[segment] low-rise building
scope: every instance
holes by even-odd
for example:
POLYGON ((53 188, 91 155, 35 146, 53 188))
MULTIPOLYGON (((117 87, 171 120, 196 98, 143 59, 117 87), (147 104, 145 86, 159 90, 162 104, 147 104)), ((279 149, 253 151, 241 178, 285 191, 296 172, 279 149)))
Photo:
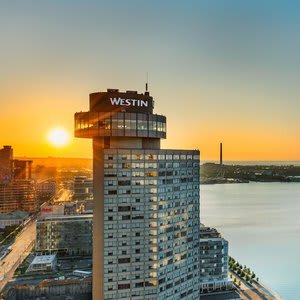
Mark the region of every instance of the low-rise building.
POLYGON ((76 214, 80 210, 77 203, 75 202, 68 201, 70 202, 65 202, 64 205, 64 214, 67 215, 72 215, 76 214))
POLYGON ((200 293, 207 293, 220 291, 232 289, 232 282, 228 275, 228 241, 224 239, 221 235, 216 229, 204 226, 205 225, 201 224, 200 229, 200 293))
POLYGON ((19 225, 25 222, 29 215, 27 212, 17 211, 15 211, 15 212, 3 214, 0 214, 0 229, 2 229, 6 227, 6 226, 19 225))
POLYGON ((93 200, 93 179, 85 176, 76 176, 74 179, 74 194, 73 199, 81 201, 82 200, 93 200))
POLYGON ((33 280, 31 276, 26 278, 24 277, 18 277, 8 283, 2 291, 3 299, 15 300, 20 299, 32 300, 41 299, 63 299, 84 300, 88 300, 92 299, 92 277, 90 276, 85 278, 79 277, 72 275, 66 276, 61 276, 54 278, 49 278, 45 279, 37 277, 33 280))
POLYGON ((87 215, 72 215, 50 216, 52 215, 41 216, 37 221, 36 227, 37 231, 36 242, 36 250, 37 252, 50 254, 55 253, 62 255, 92 255, 92 223, 93 215, 89 214, 87 215))
POLYGON ((19 179, 6 184, 0 184, 0 213, 9 213, 18 210, 29 212, 33 212, 37 211, 38 207, 38 203, 36 193, 35 184, 33 180, 29 179, 19 179))
POLYGON ((64 204, 59 204, 61 205, 42 205, 40 209, 40 217, 38 218, 42 219, 46 217, 53 217, 55 216, 64 215, 64 212, 65 208, 64 204))
POLYGON ((40 201, 43 200, 47 200, 54 196, 56 193, 56 182, 53 180, 44 180, 46 181, 39 182, 36 184, 37 194, 40 201))
POLYGON ((56 255, 40 255, 35 257, 29 266, 26 272, 39 272, 56 271, 57 261, 56 255))
POLYGON ((12 161, 13 159, 13 150, 11 146, 6 145, 2 147, 0 150, 0 183, 3 183, 8 182, 12 179, 13 175, 12 161))

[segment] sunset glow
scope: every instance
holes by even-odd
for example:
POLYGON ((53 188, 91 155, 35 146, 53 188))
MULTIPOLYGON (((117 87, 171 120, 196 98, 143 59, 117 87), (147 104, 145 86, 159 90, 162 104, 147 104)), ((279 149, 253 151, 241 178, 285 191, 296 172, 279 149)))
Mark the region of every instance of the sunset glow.
POLYGON ((300 160, 300 133, 299 129, 300 91, 297 79, 300 75, 298 43, 297 39, 300 26, 296 13, 299 9, 297 0, 290 7, 285 1, 263 6, 260 1, 234 1, 223 6, 214 1, 195 1, 191 4, 178 1, 178 5, 161 4, 158 11, 151 2, 128 3, 124 1, 102 4, 95 0, 88 6, 83 2, 79 2, 70 9, 67 4, 54 4, 51 0, 18 6, 11 0, 0 11, 0 16, 6 26, 1 26, 1 46, 0 94, 1 98, 0 127, 0 145, 12 145, 16 155, 32 157, 50 156, 91 158, 92 154, 91 140, 74 138, 74 112, 89 110, 88 98, 90 93, 105 91, 109 88, 144 92, 147 71, 150 79, 148 89, 155 101, 155 110, 167 116, 168 138, 161 143, 164 148, 201 149, 201 160, 219 160, 219 142, 223 142, 225 160, 300 160), (65 133, 48 133, 58 126, 64 129, 65 133), (132 17, 132 10, 138 18, 133 22, 128 22, 132 17), (55 27, 52 19, 56 15, 55 27), (157 22, 152 22, 155 14, 157 22))
POLYGON ((68 144, 69 140, 69 135, 64 129, 58 128, 54 128, 56 129, 51 130, 48 135, 48 139, 51 144, 52 145, 56 147, 62 147, 68 144))

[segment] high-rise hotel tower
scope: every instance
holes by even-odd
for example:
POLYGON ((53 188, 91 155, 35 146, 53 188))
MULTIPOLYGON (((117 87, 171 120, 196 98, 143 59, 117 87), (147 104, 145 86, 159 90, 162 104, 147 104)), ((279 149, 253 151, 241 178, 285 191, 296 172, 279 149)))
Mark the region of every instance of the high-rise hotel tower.
POLYGON ((153 113, 154 102, 149 93, 139 94, 134 91, 120 92, 114 89, 108 89, 107 92, 90 93, 90 112, 75 113, 75 137, 93 138, 94 206, 93 235, 93 300, 124 299, 199 299, 199 237, 200 226, 199 213, 199 150, 168 150, 160 149, 160 138, 166 138, 166 117, 153 113))

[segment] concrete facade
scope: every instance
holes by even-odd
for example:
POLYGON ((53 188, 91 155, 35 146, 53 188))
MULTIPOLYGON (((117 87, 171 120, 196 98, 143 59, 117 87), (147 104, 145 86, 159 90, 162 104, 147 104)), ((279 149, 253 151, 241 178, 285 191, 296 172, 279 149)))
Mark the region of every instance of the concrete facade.
POLYGON ((153 99, 148 92, 141 94, 131 91, 122 94, 115 90, 108 90, 107 92, 90 94, 90 112, 75 114, 75 137, 93 138, 94 202, 93 248, 93 300, 122 299, 199 299, 199 232, 200 228, 199 211, 199 150, 160 150, 160 139, 166 137, 166 117, 153 114, 153 99))
POLYGON ((63 255, 92 255, 92 215, 61 215, 63 216, 55 215, 48 215, 37 220, 36 227, 37 232, 35 250, 38 252, 47 254, 56 253, 63 255))
POLYGON ((200 231, 200 254, 201 258, 200 265, 200 288, 201 294, 208 293, 218 292, 226 290, 232 289, 232 282, 228 275, 228 241, 224 239, 221 235, 216 229, 204 226, 205 225, 201 224, 200 231))

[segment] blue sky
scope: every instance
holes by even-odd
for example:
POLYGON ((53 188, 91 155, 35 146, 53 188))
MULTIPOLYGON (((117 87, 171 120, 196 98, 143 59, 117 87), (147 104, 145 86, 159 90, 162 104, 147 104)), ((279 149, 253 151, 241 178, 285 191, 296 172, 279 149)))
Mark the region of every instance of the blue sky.
POLYGON ((145 78, 148 71, 150 90, 156 101, 156 112, 168 115, 168 139, 163 145, 174 148, 200 148, 204 158, 217 158, 218 142, 222 140, 229 159, 300 159, 299 111, 300 107, 298 83, 300 61, 299 56, 300 4, 296 1, 234 1, 228 0, 212 1, 62 1, 10 1, 0 2, 0 36, 1 40, 0 55, 0 101, 1 105, 0 124, 12 119, 15 135, 9 134, 5 131, 0 133, 0 144, 12 143, 20 155, 36 155, 40 152, 46 155, 91 156, 90 141, 74 140, 71 147, 55 152, 45 146, 44 136, 49 127, 59 125, 73 132, 73 112, 88 109, 88 93, 112 88, 144 90, 145 78), (281 149, 283 144, 289 149, 281 149))

